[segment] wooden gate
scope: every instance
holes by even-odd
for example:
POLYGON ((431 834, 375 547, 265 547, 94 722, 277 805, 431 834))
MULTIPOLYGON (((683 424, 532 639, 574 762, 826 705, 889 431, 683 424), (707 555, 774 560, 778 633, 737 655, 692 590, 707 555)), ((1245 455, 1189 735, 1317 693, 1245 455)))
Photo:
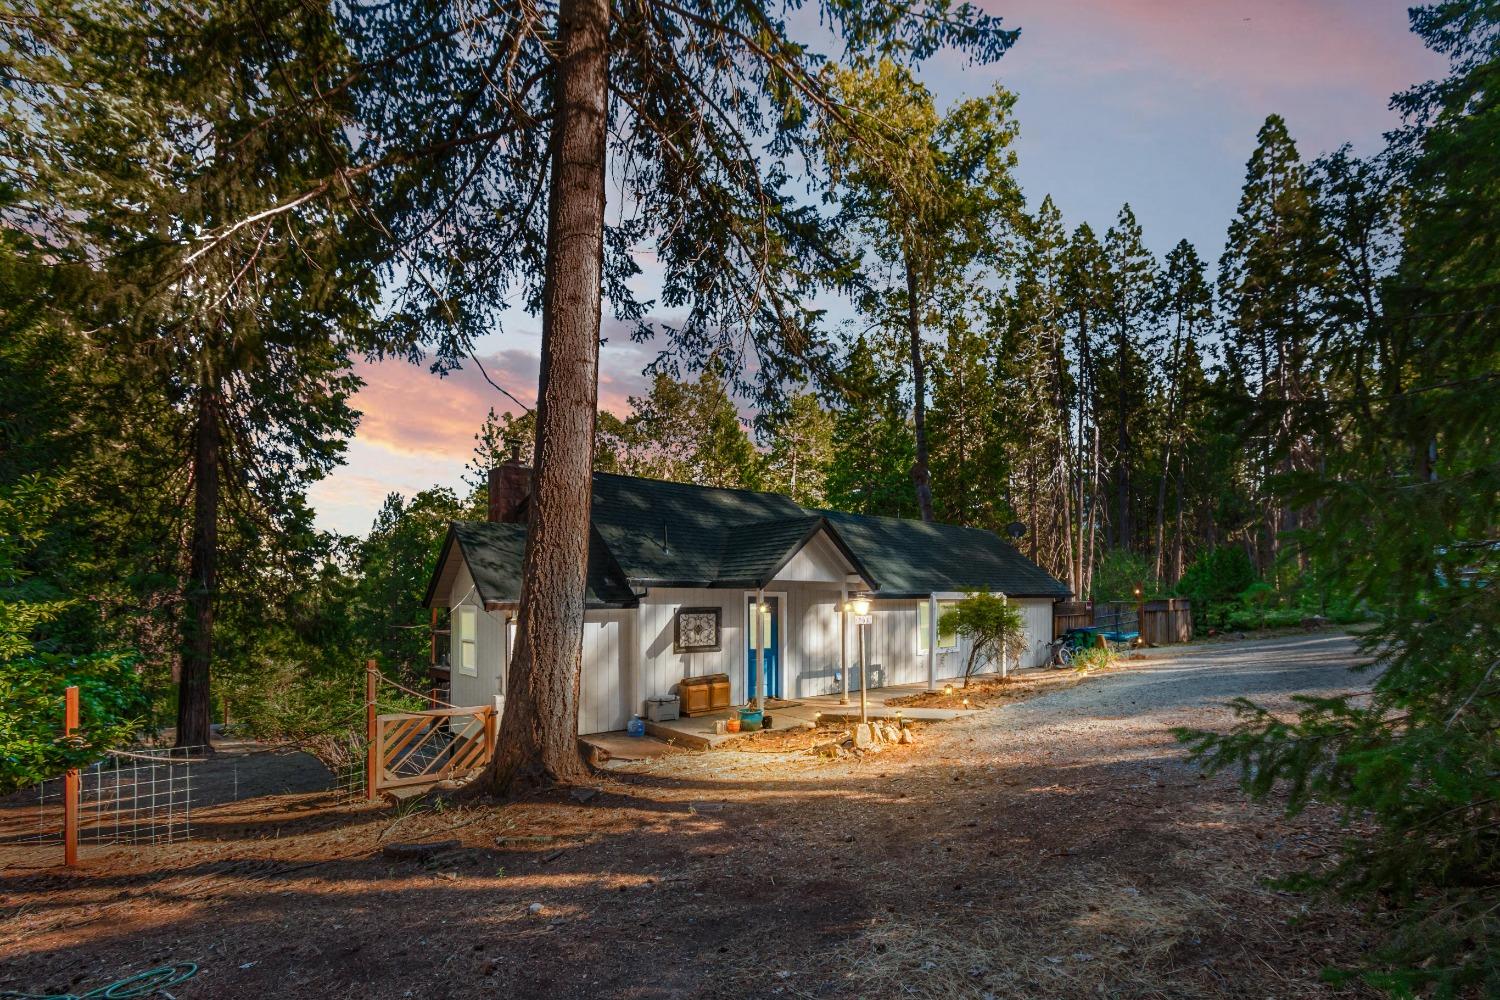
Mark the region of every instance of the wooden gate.
POLYGON ((486 766, 490 761, 496 738, 496 714, 493 707, 431 709, 417 712, 375 715, 367 768, 367 798, 374 799, 384 790, 429 785, 468 774, 486 766))

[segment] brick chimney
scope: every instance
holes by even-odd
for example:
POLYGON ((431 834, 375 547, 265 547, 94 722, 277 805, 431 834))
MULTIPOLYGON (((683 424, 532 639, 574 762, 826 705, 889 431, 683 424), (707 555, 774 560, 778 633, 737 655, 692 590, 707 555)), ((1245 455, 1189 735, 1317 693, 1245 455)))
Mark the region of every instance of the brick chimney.
POLYGON ((514 523, 523 520, 520 511, 523 503, 530 494, 532 470, 520 463, 520 444, 512 442, 509 460, 488 472, 488 521, 514 523))

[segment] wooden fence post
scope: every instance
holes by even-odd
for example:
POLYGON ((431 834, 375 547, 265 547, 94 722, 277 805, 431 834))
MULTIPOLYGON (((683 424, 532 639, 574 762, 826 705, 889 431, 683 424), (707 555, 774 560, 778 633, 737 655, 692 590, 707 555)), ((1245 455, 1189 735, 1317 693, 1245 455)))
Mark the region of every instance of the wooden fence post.
POLYGON ((375 801, 377 793, 377 780, 380 754, 378 745, 377 700, 378 671, 375 660, 371 659, 366 662, 366 715, 367 735, 366 792, 367 800, 375 801))
MULTIPOLYGON (((68 768, 64 777, 64 844, 65 864, 70 867, 78 863, 78 834, 80 798, 80 771, 76 768, 68 768)), ((64 730, 65 742, 71 748, 79 723, 79 687, 67 686, 65 693, 65 707, 64 730)))

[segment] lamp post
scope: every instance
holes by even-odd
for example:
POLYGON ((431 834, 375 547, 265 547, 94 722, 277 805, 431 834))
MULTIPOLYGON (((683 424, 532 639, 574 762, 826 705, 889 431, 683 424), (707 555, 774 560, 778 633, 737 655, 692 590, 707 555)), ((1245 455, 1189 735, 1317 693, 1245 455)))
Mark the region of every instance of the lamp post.
POLYGON ((869 622, 871 603, 867 597, 854 597, 845 603, 844 610, 855 615, 855 624, 858 631, 858 647, 861 678, 860 697, 860 722, 867 723, 867 666, 864 628, 869 622))
POLYGON ((1134 596, 1136 600, 1137 618, 1137 645, 1146 646, 1144 624, 1143 582, 1138 582, 1134 588, 1134 596))

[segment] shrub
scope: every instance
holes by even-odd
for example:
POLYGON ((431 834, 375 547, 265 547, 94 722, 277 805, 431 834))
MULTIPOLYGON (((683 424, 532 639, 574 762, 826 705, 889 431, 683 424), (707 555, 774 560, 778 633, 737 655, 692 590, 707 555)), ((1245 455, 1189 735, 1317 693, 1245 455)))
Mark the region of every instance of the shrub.
POLYGON ((965 687, 980 663, 1000 661, 1003 654, 1017 659, 1026 649, 1024 623, 1019 609, 1001 597, 985 592, 975 592, 943 613, 940 622, 940 630, 954 632, 970 640, 970 650, 965 665, 964 675, 965 687))
POLYGON ((130 742, 150 708, 134 654, 110 652, 69 655, 38 651, 37 636, 77 603, 63 596, 40 599, 27 586, 26 575, 20 567, 61 491, 32 478, 0 490, 0 706, 0 795, 25 787, 97 759, 102 749, 130 742), (63 742, 65 689, 74 684, 80 688, 80 723, 77 743, 63 742))

